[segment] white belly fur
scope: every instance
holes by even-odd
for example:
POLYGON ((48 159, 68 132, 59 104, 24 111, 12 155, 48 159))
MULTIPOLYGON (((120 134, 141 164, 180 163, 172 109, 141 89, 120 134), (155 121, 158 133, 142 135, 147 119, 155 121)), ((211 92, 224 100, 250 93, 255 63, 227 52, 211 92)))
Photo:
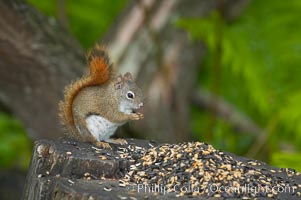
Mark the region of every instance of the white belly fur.
POLYGON ((112 136, 116 130, 121 124, 113 123, 106 119, 98 115, 92 115, 86 118, 87 129, 89 130, 89 131, 97 141, 104 141, 110 138, 110 136, 112 136))

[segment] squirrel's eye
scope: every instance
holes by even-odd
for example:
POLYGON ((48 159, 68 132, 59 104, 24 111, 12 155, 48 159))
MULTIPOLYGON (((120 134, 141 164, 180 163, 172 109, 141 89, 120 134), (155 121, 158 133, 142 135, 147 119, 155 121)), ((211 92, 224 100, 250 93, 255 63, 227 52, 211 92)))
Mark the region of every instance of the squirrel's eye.
POLYGON ((133 99, 135 96, 133 92, 129 91, 128 93, 127 91, 127 98, 129 99, 133 99))

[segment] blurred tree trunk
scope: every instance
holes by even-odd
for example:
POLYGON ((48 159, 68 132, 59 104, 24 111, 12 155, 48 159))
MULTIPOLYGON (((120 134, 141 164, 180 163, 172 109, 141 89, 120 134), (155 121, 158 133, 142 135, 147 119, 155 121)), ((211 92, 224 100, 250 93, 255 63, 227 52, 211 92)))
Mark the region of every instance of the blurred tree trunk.
MULTIPOLYGON (((131 2, 117 20, 108 33, 102 40, 109 48, 114 62, 121 72, 131 71, 136 78, 139 85, 143 87, 147 100, 144 110, 145 120, 130 124, 137 134, 136 136, 163 141, 175 142, 189 139, 189 100, 195 84, 195 80, 205 49, 202 44, 192 43, 185 32, 176 28, 173 22, 182 17, 199 17, 204 16, 217 7, 219 0, 208 0, 204 1, 194 0, 167 0, 163 1, 149 0, 137 0, 131 2)), ((0 0, 0 99, 15 115, 21 119, 31 136, 35 138, 53 138, 62 134, 57 117, 57 105, 62 96, 63 87, 73 79, 81 75, 84 68, 84 54, 75 40, 52 19, 47 18, 21 0, 0 0)), ((238 16, 249 0, 225 0, 225 12, 226 20, 231 20, 238 16)))
POLYGON ((84 62, 82 50, 75 40, 62 29, 54 19, 47 18, 27 4, 20 0, 1 0, 0 5, 0 99, 9 109, 13 113, 22 120, 25 127, 30 135, 34 138, 52 138, 61 135, 61 129, 58 122, 57 111, 57 104, 62 95, 62 91, 65 85, 72 79, 82 73, 82 67, 84 62))
POLYGON ((129 6, 117 21, 109 33, 102 41, 109 41, 109 49, 121 72, 131 71, 137 79, 138 84, 142 86, 147 98, 146 106, 144 108, 145 120, 133 124, 133 127, 143 133, 144 138, 162 141, 175 142, 191 140, 192 135, 189 131, 189 112, 192 93, 192 89, 196 87, 196 81, 197 75, 205 49, 204 44, 189 41, 188 34, 184 31, 176 28, 175 23, 179 18, 197 18, 206 16, 211 11, 217 9, 223 1, 225 21, 230 21, 237 17, 248 2, 247 0, 209 0, 205 1, 193 0, 167 0, 163 1, 147 0, 134 1, 136 4, 129 6))

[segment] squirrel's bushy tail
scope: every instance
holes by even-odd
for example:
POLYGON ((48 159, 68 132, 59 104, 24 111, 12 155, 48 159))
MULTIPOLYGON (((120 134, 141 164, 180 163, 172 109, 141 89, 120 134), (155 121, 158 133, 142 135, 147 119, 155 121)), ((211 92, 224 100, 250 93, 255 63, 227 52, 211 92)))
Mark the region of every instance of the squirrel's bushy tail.
POLYGON ((96 45, 96 47, 88 52, 87 59, 90 70, 90 75, 89 75, 92 81, 91 85, 96 85, 105 83, 109 80, 111 75, 112 75, 112 63, 110 63, 110 59, 105 47, 98 45, 96 45))
POLYGON ((59 111, 60 109, 59 115, 64 126, 69 130, 66 131, 75 131, 75 126, 74 119, 72 111, 72 105, 74 100, 76 96, 82 89, 90 86, 94 86, 102 84, 108 82, 112 75, 112 64, 110 61, 109 55, 104 47, 97 44, 93 49, 88 52, 87 59, 90 71, 89 75, 81 78, 74 82, 73 82, 65 88, 64 95, 64 100, 59 103, 59 111))

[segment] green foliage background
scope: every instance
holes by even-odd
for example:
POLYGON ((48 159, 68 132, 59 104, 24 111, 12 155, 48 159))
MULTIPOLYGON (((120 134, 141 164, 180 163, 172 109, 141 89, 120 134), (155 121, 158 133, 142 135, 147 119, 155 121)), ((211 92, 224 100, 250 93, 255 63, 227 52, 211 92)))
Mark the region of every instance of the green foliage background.
MULTIPOLYGON (((81 0, 71 1, 65 0, 65 6, 68 22, 70 26, 71 31, 78 40, 79 40, 83 47, 88 48, 92 46, 95 42, 100 39, 107 29, 114 21, 115 17, 120 13, 123 7, 127 4, 127 0, 116 0, 112 1, 102 0, 88 0, 90 1, 81 0)), ((45 14, 52 17, 57 17, 58 10, 57 7, 57 1, 51 0, 27 0, 27 2, 33 5, 45 14)))
MULTIPOLYGON (((175 28, 185 29, 193 42, 201 39, 209 48, 204 62, 199 73, 199 86, 211 90, 215 80, 219 78, 219 95, 236 106, 236 108, 247 115, 266 131, 268 138, 259 149, 255 157, 266 161, 273 165, 281 167, 290 167, 301 171, 301 44, 301 0, 284 1, 280 0, 253 0, 244 12, 242 16, 233 22, 227 24, 216 10, 208 18, 188 19, 179 19, 175 24, 175 28), (215 77, 213 66, 217 46, 219 42, 215 36, 220 32, 221 38, 220 44, 222 48, 220 77, 215 77), (216 26, 221 23, 221 27, 216 26)), ((102 0, 78 1, 66 1, 66 11, 71 33, 77 38, 84 48, 89 48, 102 36, 126 4, 126 0, 116 0, 112 1, 102 0)), ((242 155, 246 155, 256 139, 245 133, 239 133, 226 122, 221 119, 217 119, 210 138, 206 132, 210 117, 208 112, 192 108, 191 127, 198 139, 213 144, 216 148, 242 155)), ((32 145, 19 122, 6 114, 0 114, 0 136, 2 141, 0 145, 0 167, 5 167, 15 165, 26 167, 29 161, 32 145)), ((42 1, 36 0, 26 0, 51 18, 57 16, 57 6, 56 1, 46 0, 42 1)))
MULTIPOLYGON (((214 75, 212 68, 215 51, 217 44, 216 32, 220 31, 221 37, 220 45, 222 50, 221 61, 220 83, 219 87, 220 95, 236 106, 239 110, 245 113, 263 128, 268 138, 256 156, 268 161, 274 165, 285 167, 292 167, 301 171, 301 69, 301 24, 300 20, 301 14, 301 1, 297 0, 286 1, 276 0, 253 0, 247 9, 239 19, 232 23, 225 23, 217 11, 213 12, 208 18, 198 19, 181 19, 175 25, 188 31, 193 40, 204 40, 209 49, 200 78, 200 85, 210 90, 213 83, 214 75), (219 28, 217 24, 223 24, 219 28)), ((218 120, 213 130, 213 137, 212 142, 227 150, 243 154, 247 152, 252 145, 254 140, 249 137, 240 135, 234 131, 222 120, 218 120)), ((192 126, 201 138, 206 140, 206 135, 202 134, 206 123, 206 114, 194 110, 194 115, 202 118, 203 123, 195 116, 192 126)))
POLYGON ((32 146, 31 142, 27 136, 20 122, 11 116, 0 112, 0 141, 1 139, 0 146, 0 168, 6 168, 16 166, 22 169, 27 169, 29 162, 31 156, 32 146))

